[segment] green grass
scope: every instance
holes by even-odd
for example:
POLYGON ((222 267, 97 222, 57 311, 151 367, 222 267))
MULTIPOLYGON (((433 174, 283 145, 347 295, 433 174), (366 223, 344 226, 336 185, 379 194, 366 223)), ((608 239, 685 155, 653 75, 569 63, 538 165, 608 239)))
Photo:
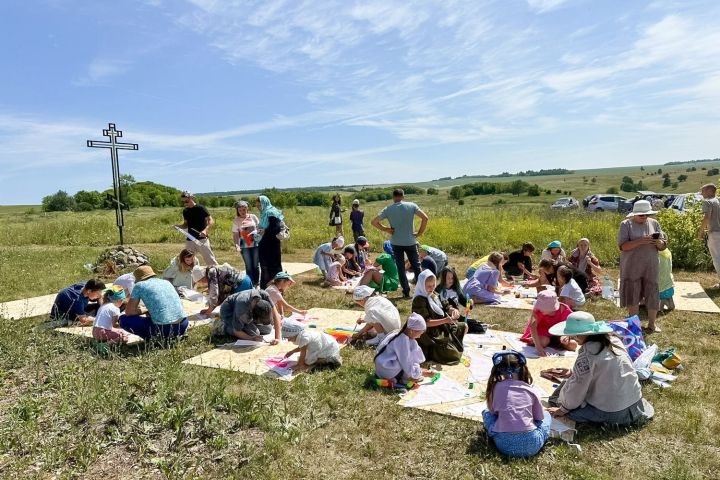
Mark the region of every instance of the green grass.
MULTIPOLYGON (((669 391, 646 385, 645 394, 657 409, 656 419, 642 430, 619 430, 582 427, 577 438, 584 450, 580 457, 563 444, 551 442, 540 455, 530 461, 505 461, 479 432, 478 423, 397 407, 397 397, 365 388, 365 381, 372 368, 372 352, 343 348, 344 365, 340 370, 302 376, 290 384, 238 373, 183 365, 181 361, 212 349, 217 339, 210 337, 209 327, 197 328, 171 349, 152 346, 116 348, 108 357, 99 356, 85 340, 33 329, 45 319, 0 320, 0 478, 393 478, 602 479, 635 478, 690 479, 713 478, 720 467, 720 389, 717 385, 720 329, 715 315, 675 312, 659 320, 664 330, 650 339, 662 348, 675 346, 687 368, 669 391)), ((116 240, 112 213, 28 215, 23 211, 5 216, 0 224, 0 301, 48 293, 89 276, 82 265, 94 261, 102 249, 116 240)), ((528 239, 540 244, 556 237, 570 243, 582 234, 592 237, 599 257, 612 265, 617 254, 614 238, 620 218, 613 215, 558 214, 543 207, 522 206, 483 209, 425 196, 417 201, 432 215, 426 241, 452 251, 451 260, 461 271, 479 255, 493 249, 509 249, 528 239)), ((127 238, 150 255, 153 266, 160 270, 182 246, 170 225, 179 220, 179 211, 146 209, 128 214, 127 238)), ((301 208, 287 213, 293 236, 285 247, 285 260, 309 261, 314 245, 331 237, 324 209, 301 208)), ((314 272, 299 276, 287 299, 296 306, 357 309, 345 294, 321 289, 314 272)), ((239 256, 229 248, 230 211, 216 210, 218 225, 211 236, 220 260, 240 266, 239 256)), ((519 332, 527 322, 527 311, 477 309, 480 320, 519 332)), ((605 302, 595 300, 588 307, 598 318, 620 318, 624 312, 605 302)), ((715 282, 712 274, 676 272, 676 279, 700 281, 706 287, 715 282)), ((383 237, 369 231, 371 241, 377 248, 383 237)), ((368 216, 381 208, 380 203, 365 206, 368 216)), ((409 302, 397 301, 403 315, 408 314, 409 302)))

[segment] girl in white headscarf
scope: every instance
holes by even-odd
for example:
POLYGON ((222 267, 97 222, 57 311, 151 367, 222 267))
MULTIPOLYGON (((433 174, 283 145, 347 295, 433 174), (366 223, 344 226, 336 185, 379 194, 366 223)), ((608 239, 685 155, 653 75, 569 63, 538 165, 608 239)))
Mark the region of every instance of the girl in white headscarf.
POLYGON ((430 270, 425 270, 419 275, 412 304, 412 311, 423 317, 426 323, 427 329, 418 341, 427 360, 445 364, 455 364, 459 362, 463 352, 462 340, 467 330, 466 323, 459 321, 460 315, 458 310, 451 307, 435 293, 436 277, 430 270))

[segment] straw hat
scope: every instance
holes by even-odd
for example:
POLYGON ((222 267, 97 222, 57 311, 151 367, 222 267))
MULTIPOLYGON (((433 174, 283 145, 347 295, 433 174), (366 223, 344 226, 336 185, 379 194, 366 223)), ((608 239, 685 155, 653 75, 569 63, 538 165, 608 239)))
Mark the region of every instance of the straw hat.
POLYGON ((614 330, 605 322, 601 321, 596 321, 592 314, 580 311, 571 313, 564 322, 560 322, 549 329, 550 334, 556 336, 571 335, 569 336, 580 335, 590 335, 610 333, 614 330))
POLYGON ((627 218, 633 217, 637 215, 653 215, 659 212, 653 210, 649 201, 645 200, 639 200, 634 203, 632 212, 628 213, 626 217, 627 218))
POLYGON ((147 265, 143 265, 134 270, 133 275, 136 282, 140 282, 146 279, 156 276, 156 274, 153 270, 151 266, 147 265))

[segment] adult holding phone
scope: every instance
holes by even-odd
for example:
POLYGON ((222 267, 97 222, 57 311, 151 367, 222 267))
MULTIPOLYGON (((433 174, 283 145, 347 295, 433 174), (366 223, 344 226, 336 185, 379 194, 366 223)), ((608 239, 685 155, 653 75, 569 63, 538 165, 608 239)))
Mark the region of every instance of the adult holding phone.
POLYGON ((649 216, 658 213, 653 211, 649 202, 645 200, 638 200, 633 206, 633 210, 627 216, 626 220, 621 222, 617 241, 621 251, 620 262, 620 302, 622 307, 627 307, 629 316, 638 315, 640 303, 644 301, 648 312, 648 324, 646 330, 649 334, 660 330, 655 323, 660 302, 659 297, 658 274, 658 252, 667 248, 667 239, 658 222, 649 216))
POLYGON ((370 223, 376 228, 391 235, 391 242, 393 254, 398 269, 404 299, 410 299, 410 287, 405 272, 404 260, 406 255, 414 273, 414 280, 418 280, 421 270, 417 243, 417 239, 422 236, 427 226, 428 215, 419 208, 414 202, 404 202, 404 191, 398 188, 393 191, 393 204, 386 207, 370 223), (421 224, 416 232, 414 228, 414 216, 421 218, 421 224), (381 222, 387 218, 390 226, 385 226, 381 222))
POLYGON ((196 203, 194 194, 187 191, 183 191, 181 197, 184 207, 182 214, 185 222, 177 227, 185 230, 197 240, 186 239, 185 248, 191 252, 201 254, 207 266, 213 266, 218 264, 210 245, 210 241, 208 237, 209 228, 214 224, 214 220, 208 211, 207 208, 196 203))

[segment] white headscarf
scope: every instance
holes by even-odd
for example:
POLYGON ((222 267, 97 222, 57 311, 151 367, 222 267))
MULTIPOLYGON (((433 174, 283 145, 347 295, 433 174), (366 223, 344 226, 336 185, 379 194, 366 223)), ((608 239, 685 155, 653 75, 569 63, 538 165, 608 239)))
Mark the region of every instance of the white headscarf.
POLYGON ((427 291, 425 285, 426 281, 429 277, 436 278, 432 271, 428 270, 423 270, 420 274, 416 283, 415 290, 415 297, 423 297, 427 299, 432 309, 435 313, 444 317, 445 313, 438 299, 436 294, 431 295, 427 291))

